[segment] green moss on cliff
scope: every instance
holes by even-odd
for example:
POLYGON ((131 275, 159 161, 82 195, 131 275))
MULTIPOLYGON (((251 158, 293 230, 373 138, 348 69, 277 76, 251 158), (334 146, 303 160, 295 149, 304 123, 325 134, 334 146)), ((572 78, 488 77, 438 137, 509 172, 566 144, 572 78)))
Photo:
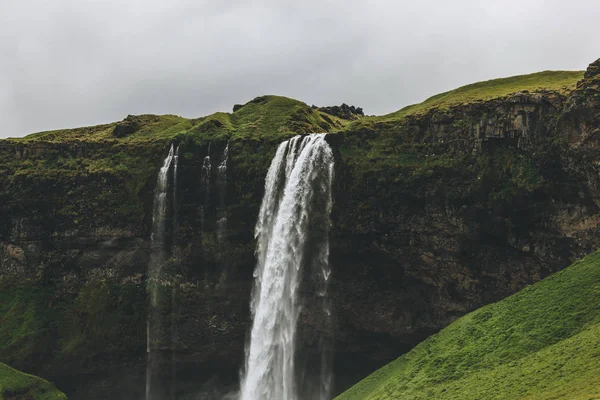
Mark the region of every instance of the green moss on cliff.
POLYGON ((50 329, 55 323, 54 318, 61 316, 48 306, 51 302, 51 293, 47 290, 36 288, 19 288, 3 287, 0 291, 0 341, 2 345, 0 349, 0 359, 7 361, 20 361, 28 358, 33 354, 43 354, 53 345, 51 335, 48 335, 50 329))
POLYGON ((71 296, 54 286, 39 284, 12 286, 7 282, 2 283, 0 291, 0 342, 4 344, 0 349, 0 359, 20 365, 34 359, 48 359, 63 360, 75 357, 82 361, 89 357, 110 353, 117 354, 121 351, 129 351, 143 348, 145 340, 143 328, 146 316, 146 290, 143 284, 127 283, 119 285, 102 281, 95 281, 77 289, 73 286, 70 291, 76 291, 76 296, 71 296))
POLYGON ((88 284, 79 290, 76 298, 71 302, 65 304, 63 308, 62 323, 58 331, 60 346, 59 358, 63 357, 76 358, 82 360, 98 354, 117 354, 125 349, 134 349, 139 350, 143 348, 146 340, 143 327, 146 320, 146 292, 145 285, 130 283, 119 285, 103 281, 88 284))
POLYGON ((9 143, 0 149, 0 188, 7 197, 0 207, 6 209, 6 215, 15 219, 24 218, 32 224, 48 227, 38 231, 41 235, 67 228, 89 228, 115 220, 119 226, 140 225, 144 216, 146 192, 152 190, 157 172, 169 146, 158 141, 130 145, 114 143, 99 144, 43 143, 27 146, 9 143))
POLYGON ((596 252, 558 273, 498 303, 484 307, 460 319, 416 347, 408 353, 365 379, 340 396, 339 399, 517 399, 590 399, 600 396, 600 252, 596 252))
POLYGON ((68 398, 51 383, 38 377, 20 372, 12 368, 5 364, 0 363, 0 400, 8 399, 15 400, 25 399, 30 400, 65 400, 68 398))

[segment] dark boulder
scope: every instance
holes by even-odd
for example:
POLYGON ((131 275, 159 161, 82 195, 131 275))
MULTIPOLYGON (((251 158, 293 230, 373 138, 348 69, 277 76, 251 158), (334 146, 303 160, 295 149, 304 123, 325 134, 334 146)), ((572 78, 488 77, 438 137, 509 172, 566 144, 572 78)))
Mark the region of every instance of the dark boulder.
POLYGON ((586 79, 600 79, 600 59, 599 59, 589 65, 584 75, 585 80, 586 79))
POLYGON ((140 122, 136 116, 128 115, 125 119, 118 123, 117 123, 112 132, 113 136, 120 138, 130 135, 136 132, 140 129, 140 122))
POLYGON ((350 106, 344 103, 340 106, 333 106, 323 107, 317 108, 323 112, 343 119, 350 120, 356 119, 364 115, 363 109, 359 107, 350 106))

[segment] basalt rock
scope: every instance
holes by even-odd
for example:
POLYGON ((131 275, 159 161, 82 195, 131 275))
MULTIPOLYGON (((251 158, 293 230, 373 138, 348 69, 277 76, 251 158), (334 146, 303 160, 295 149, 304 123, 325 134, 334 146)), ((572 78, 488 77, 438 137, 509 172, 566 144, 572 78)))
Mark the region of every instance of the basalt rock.
POLYGON ((321 107, 317 108, 318 110, 331 115, 336 116, 343 119, 351 120, 356 119, 364 115, 363 108, 357 107, 343 103, 341 106, 335 106, 321 107))

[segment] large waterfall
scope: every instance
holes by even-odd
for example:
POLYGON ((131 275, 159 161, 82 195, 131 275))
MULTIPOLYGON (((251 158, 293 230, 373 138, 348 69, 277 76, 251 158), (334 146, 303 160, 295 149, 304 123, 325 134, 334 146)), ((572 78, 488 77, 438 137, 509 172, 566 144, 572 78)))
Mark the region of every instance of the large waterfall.
POLYGON ((321 357, 320 373, 308 374, 314 382, 306 382, 307 371, 298 371, 296 348, 297 336, 297 324, 302 304, 300 293, 304 275, 316 283, 313 292, 306 295, 323 299, 320 304, 327 309, 314 312, 326 316, 323 327, 330 325, 330 310, 326 300, 330 272, 328 263, 329 253, 328 235, 330 223, 329 216, 332 206, 333 156, 324 134, 313 134, 305 137, 297 136, 279 146, 268 171, 265 184, 265 191, 255 231, 258 263, 254 274, 255 282, 251 304, 253 321, 247 353, 246 368, 241 384, 240 400, 273 400, 328 399, 330 377, 329 362, 325 356, 321 357), (304 386, 316 388, 314 392, 308 393, 304 386))
MULTIPOLYGON (((146 381, 146 400, 157 399, 162 399, 166 396, 160 393, 166 389, 158 382, 161 378, 159 355, 156 350, 165 334, 163 317, 160 308, 160 290, 162 269, 167 257, 166 224, 168 213, 169 172, 173 163, 173 183, 176 182, 178 153, 172 144, 158 174, 154 197, 151 242, 151 251, 148 274, 148 288, 150 299, 147 322, 147 358, 146 381)), ((176 193, 174 187, 173 202, 174 204, 176 193)))

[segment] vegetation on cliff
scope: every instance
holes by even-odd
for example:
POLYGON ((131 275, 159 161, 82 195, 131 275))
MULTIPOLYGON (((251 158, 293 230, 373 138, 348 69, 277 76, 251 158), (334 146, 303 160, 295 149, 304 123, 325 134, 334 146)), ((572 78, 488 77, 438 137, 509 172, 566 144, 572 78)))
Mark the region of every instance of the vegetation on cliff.
POLYGON ((280 96, 259 96, 241 106, 237 106, 233 113, 218 112, 201 118, 189 119, 173 115, 149 115, 129 116, 122 121, 98 126, 42 132, 11 140, 18 143, 47 142, 107 142, 138 143, 151 140, 175 140, 187 135, 200 134, 204 140, 220 140, 234 138, 263 139, 275 136, 280 138, 303 132, 313 132, 330 131, 341 127, 345 123, 343 119, 312 108, 300 101, 280 96))
POLYGON ((414 115, 424 114, 431 110, 446 110, 453 107, 500 98, 519 92, 554 91, 563 94, 567 94, 576 87, 576 83, 582 79, 585 71, 544 71, 536 73, 496 79, 474 83, 432 96, 421 103, 408 106, 389 114, 372 118, 376 121, 384 121, 395 120, 414 115))
POLYGON ((12 368, 5 364, 0 363, 0 400, 26 400, 67 400, 67 397, 55 387, 52 383, 37 377, 23 373, 12 368))
POLYGON ((489 399, 591 399, 600 395, 600 251, 592 254, 538 283, 502 301, 482 308, 461 318, 395 361, 379 370, 339 396, 339 400, 362 399, 489 399))
MULTIPOLYGON (((5 177, 0 185, 15 193, 19 199, 34 199, 40 197, 36 190, 47 192, 43 184, 48 179, 55 188, 45 207, 55 209, 55 214, 75 229, 85 215, 95 215, 99 209, 112 209, 123 223, 140 223, 133 216, 144 212, 144 204, 140 200, 151 187, 162 155, 170 142, 184 143, 183 158, 192 158, 192 148, 207 148, 209 143, 224 145, 229 140, 239 162, 251 171, 265 168, 273 152, 235 151, 239 143, 252 143, 250 147, 274 147, 275 143, 295 134, 313 132, 344 132, 349 134, 377 132, 377 137, 359 138, 355 153, 350 154, 354 162, 367 169, 376 169, 409 163, 426 166, 427 171, 433 165, 453 163, 455 159, 443 160, 436 156, 446 152, 450 144, 423 147, 421 139, 410 138, 404 119, 434 111, 441 112, 449 107, 486 101, 516 92, 550 90, 560 93, 569 91, 582 76, 583 72, 547 71, 539 73, 476 83, 434 96, 419 104, 410 106, 391 114, 379 117, 364 117, 356 113, 348 120, 327 112, 332 107, 314 108, 299 101, 279 96, 260 96, 243 105, 236 105, 234 113, 221 112, 197 119, 188 119, 172 115, 157 116, 151 115, 129 116, 122 121, 98 126, 36 133, 22 138, 0 142, 0 174, 5 177), (99 196, 92 198, 90 193, 81 193, 82 186, 73 184, 83 177, 114 187, 122 186, 124 190, 106 190, 99 196), (91 198, 86 202, 77 201, 84 198, 91 198)), ((39 205, 16 202, 16 209, 37 209, 39 205)), ((464 129, 471 121, 455 122, 456 129, 464 129)))

